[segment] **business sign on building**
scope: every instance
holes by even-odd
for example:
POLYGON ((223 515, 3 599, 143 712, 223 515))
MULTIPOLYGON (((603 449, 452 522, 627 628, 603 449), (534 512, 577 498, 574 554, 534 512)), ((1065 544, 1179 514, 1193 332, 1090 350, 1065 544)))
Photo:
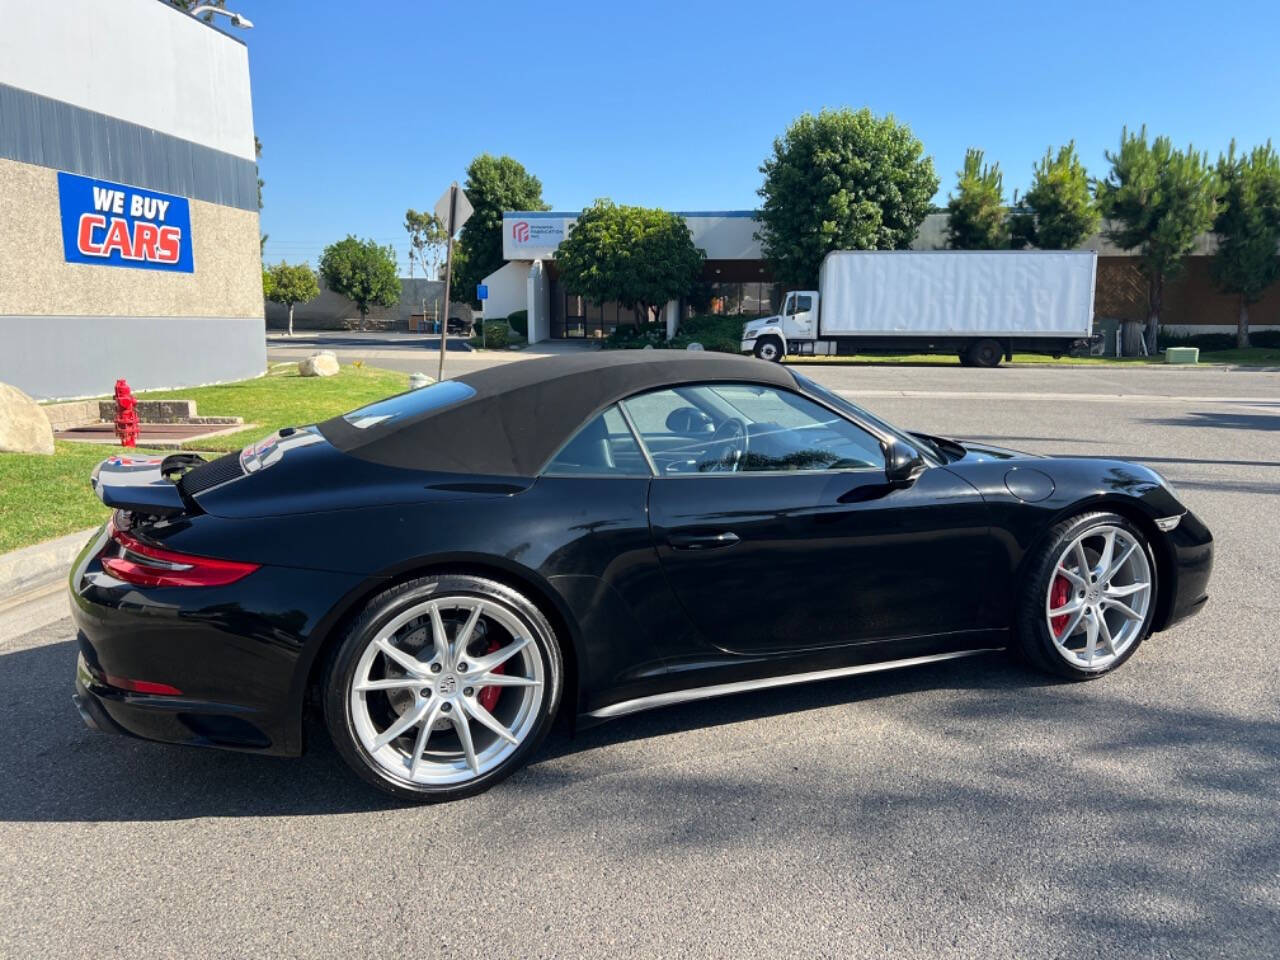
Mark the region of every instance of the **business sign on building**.
POLYGON ((189 202, 186 198, 63 172, 58 172, 58 182, 64 254, 66 262, 190 273, 194 271, 189 202))
POLYGON ((504 217, 504 258, 509 259, 538 259, 552 256, 571 228, 572 221, 559 217, 552 218, 530 217, 504 217))

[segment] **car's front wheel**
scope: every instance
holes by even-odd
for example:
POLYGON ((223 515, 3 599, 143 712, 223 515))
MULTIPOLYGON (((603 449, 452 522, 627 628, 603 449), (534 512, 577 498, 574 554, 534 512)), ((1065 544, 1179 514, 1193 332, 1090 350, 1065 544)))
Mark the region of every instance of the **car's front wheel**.
POLYGON ((1150 631, 1155 611, 1157 568, 1152 549, 1143 532, 1120 515, 1099 512, 1073 517, 1056 525, 1031 561, 1023 586, 1017 628, 1019 648, 1027 660, 1038 667, 1072 679, 1091 679, 1117 668, 1134 653, 1150 631))
POLYGON ((352 626, 331 660, 325 678, 324 715, 331 737, 344 760, 366 781, 399 797, 423 801, 454 799, 484 791, 524 765, 550 728, 561 694, 564 663, 551 626, 531 600, 504 584, 474 576, 453 575, 422 578, 394 587, 375 597, 352 626))

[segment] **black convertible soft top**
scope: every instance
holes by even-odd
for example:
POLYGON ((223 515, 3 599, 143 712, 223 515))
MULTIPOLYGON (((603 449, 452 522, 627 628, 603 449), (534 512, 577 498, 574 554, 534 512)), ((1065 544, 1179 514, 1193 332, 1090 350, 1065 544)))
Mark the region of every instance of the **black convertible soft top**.
MULTIPOLYGON (((325 438, 342 452, 389 466, 441 472, 496 476, 532 476, 589 418, 616 401, 646 390, 693 382, 749 382, 795 389, 796 381, 785 367, 752 358, 698 351, 656 350, 594 351, 504 363, 420 390, 450 392, 443 406, 425 402, 426 409, 384 419, 350 413, 318 425, 325 438), (448 387, 460 383, 470 389, 448 387)), ((396 401, 386 401, 364 409, 371 415, 384 404, 391 406, 396 401)), ((410 394, 402 394, 408 406, 410 394)))

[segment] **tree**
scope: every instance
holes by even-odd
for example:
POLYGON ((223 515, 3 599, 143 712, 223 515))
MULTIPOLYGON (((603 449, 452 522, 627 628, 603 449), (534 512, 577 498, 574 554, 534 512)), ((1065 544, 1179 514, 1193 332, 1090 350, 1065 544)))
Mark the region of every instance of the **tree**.
POLYGON ((373 239, 361 241, 349 234, 345 239, 330 245, 323 252, 320 264, 320 272, 328 288, 353 301, 360 313, 360 330, 365 330, 367 314, 371 306, 392 306, 399 302, 401 291, 394 251, 391 246, 381 247, 373 239))
POLYGON ((1076 153, 1073 140, 1059 149, 1055 157, 1050 147, 1036 166, 1031 188, 1023 198, 1022 207, 1012 218, 1013 245, 1020 247, 1029 245, 1044 250, 1067 250, 1076 248, 1097 230, 1100 216, 1091 194, 1089 178, 1076 153))
POLYGON ((463 228, 454 252, 453 289, 466 294, 455 298, 460 301, 474 302, 476 286, 505 262, 502 252, 502 215, 504 211, 539 211, 549 209, 542 199, 540 181, 513 158, 505 155, 498 157, 485 153, 475 157, 467 169, 467 178, 463 188, 474 211, 463 228))
POLYGON ((1123 250, 1138 249, 1139 265, 1148 282, 1147 349, 1154 354, 1157 344, 1165 283, 1179 272, 1197 237, 1212 227, 1215 216, 1215 176, 1205 156, 1189 146, 1185 152, 1174 149, 1168 137, 1158 137, 1149 143, 1145 126, 1135 135, 1123 130, 1119 152, 1105 154, 1112 167, 1107 179, 1096 181, 1095 195, 1100 213, 1109 220, 1105 230, 1108 239, 1123 250))
POLYGON ((838 249, 905 249, 910 245, 929 210, 931 199, 940 184, 930 157, 926 156, 920 141, 891 115, 876 117, 868 110, 841 109, 800 115, 773 144, 773 153, 759 168, 765 179, 758 192, 763 201, 758 216, 761 226, 757 236, 780 281, 799 287, 815 287, 820 263, 828 252, 838 249))
POLYGON ((1234 140, 1226 155, 1220 156, 1217 166, 1220 206, 1214 226, 1218 239, 1218 249, 1211 265, 1213 277, 1221 289, 1238 297, 1237 345, 1243 349, 1249 346, 1249 305, 1260 300, 1264 292, 1280 275, 1280 258, 1276 255, 1280 240, 1280 161, 1269 140, 1264 146, 1256 147, 1246 156, 1237 156, 1234 140))
POLYGON ((956 193, 948 197, 948 246, 953 249, 976 250, 1006 249, 1010 242, 1008 209, 1004 203, 1002 177, 998 164, 985 165, 983 151, 971 148, 966 151, 963 169, 957 172, 958 180, 956 193))
POLYGON ((307 263, 293 265, 283 262, 264 269, 264 297, 269 301, 286 305, 288 309, 288 323, 287 332, 289 336, 293 336, 293 310, 296 303, 306 302, 318 296, 320 291, 315 273, 307 263))
POLYGON ((620 205, 603 198, 581 213, 573 230, 556 251, 556 267, 566 288, 596 303, 616 302, 641 310, 647 319, 653 309, 689 293, 701 275, 705 253, 694 246, 691 232, 682 217, 657 209, 620 205))
POLYGON ((404 226, 409 235, 410 256, 411 264, 415 261, 422 267, 424 278, 433 279, 438 276, 440 266, 445 257, 445 248, 448 238, 445 227, 433 213, 416 211, 410 208, 406 212, 404 226))

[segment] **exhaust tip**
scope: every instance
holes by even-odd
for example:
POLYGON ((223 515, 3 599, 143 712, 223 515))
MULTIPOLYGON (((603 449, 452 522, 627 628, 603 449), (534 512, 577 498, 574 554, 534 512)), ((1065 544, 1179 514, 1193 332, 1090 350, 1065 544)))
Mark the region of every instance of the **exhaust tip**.
POLYGON ((101 729, 97 722, 87 708, 84 699, 80 694, 76 693, 71 698, 76 709, 80 717, 87 727, 93 730, 101 732, 101 729))

